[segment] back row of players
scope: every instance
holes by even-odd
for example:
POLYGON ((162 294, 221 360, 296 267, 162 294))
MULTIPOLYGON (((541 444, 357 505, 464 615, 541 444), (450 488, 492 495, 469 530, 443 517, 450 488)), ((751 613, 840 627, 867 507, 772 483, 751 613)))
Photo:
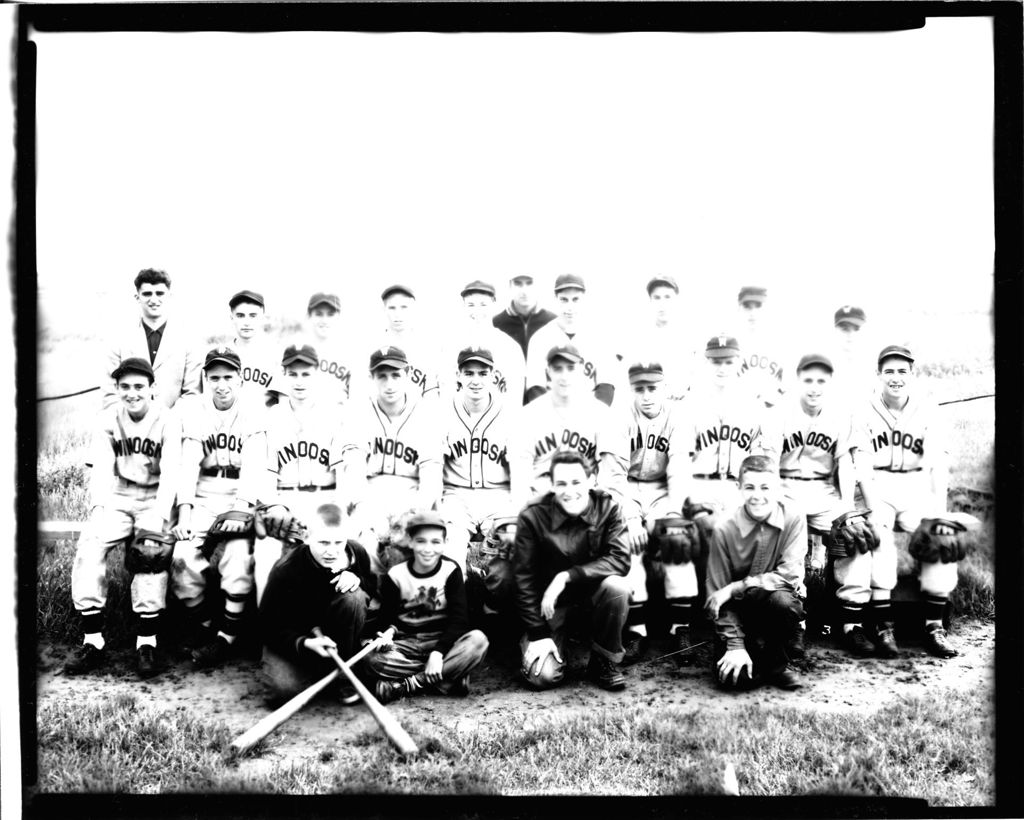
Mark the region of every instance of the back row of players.
MULTIPOLYGON (((400 512, 436 508, 447 525, 446 553, 465 573, 469 543, 549 489, 551 457, 558 451, 577 451, 623 511, 633 558, 628 578, 632 598, 623 642, 635 652, 646 636, 647 569, 643 556, 658 519, 703 509, 722 522, 743 504, 737 484, 740 464, 750 455, 766 455, 777 461, 787 502, 804 513, 812 532, 826 533, 833 519, 857 506, 870 508, 881 542, 877 549, 840 557, 834 562, 846 644, 857 654, 896 655, 889 598, 896 582, 895 527, 913 531, 921 519, 946 511, 948 438, 935 405, 913 392, 913 355, 905 346, 889 345, 877 355, 877 390, 868 391, 851 344, 835 356, 809 350, 790 363, 746 346, 735 335, 713 335, 698 352, 682 346, 665 305, 679 295, 671 277, 656 277, 646 285, 656 316, 647 337, 634 339, 620 357, 594 324, 580 321, 587 287, 580 277, 566 274, 555 281, 560 316, 538 308, 528 275, 512 278, 513 304, 494 317, 494 287, 477 280, 461 292, 472 326, 463 343, 437 352, 409 333, 407 317, 416 298, 410 288, 395 284, 381 293, 389 325, 378 346, 363 353, 333 341, 341 302, 331 294, 315 293, 307 305, 311 335, 274 347, 261 333, 265 300, 253 290, 234 294, 229 303, 238 336, 197 359, 183 329, 163 315, 171 281, 163 271, 144 270, 135 279, 142 322, 110 350, 110 384, 90 460, 93 513, 78 545, 71 591, 85 632, 84 646, 68 671, 93 669, 102 655, 106 555, 112 547, 139 530, 168 533, 167 548, 132 558, 132 607, 139 617, 138 671, 152 675, 158 619, 165 607, 168 584, 198 622, 209 622, 204 581, 206 535, 219 514, 263 507, 272 533, 281 534, 286 519, 313 520, 324 502, 352 508, 351 531, 373 557, 400 512), (786 366, 794 366, 794 391, 784 394, 786 366), (629 399, 617 395, 628 383, 629 399)), ((226 599, 216 638, 196 652, 197 663, 214 663, 226 656, 251 589, 260 601, 271 568, 282 555, 283 541, 271 537, 228 542, 218 564, 226 599)), ((930 650, 941 657, 956 654, 942 627, 943 609, 957 581, 957 563, 925 562, 920 573, 930 650)), ((687 560, 659 568, 675 642, 685 651, 701 566, 687 560)), ((508 553, 494 555, 487 568, 487 607, 501 612, 518 606, 515 577, 508 553)), ((866 319, 861 309, 847 305, 835 313, 837 330, 852 339, 866 319)), ((746 287, 737 299, 744 313, 755 317, 767 297, 764 288, 746 287)))

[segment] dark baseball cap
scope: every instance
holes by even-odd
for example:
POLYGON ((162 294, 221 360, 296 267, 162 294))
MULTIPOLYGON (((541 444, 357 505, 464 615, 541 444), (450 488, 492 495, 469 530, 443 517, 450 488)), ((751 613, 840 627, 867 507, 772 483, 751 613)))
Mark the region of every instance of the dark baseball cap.
POLYGON ((629 366, 628 371, 628 376, 630 384, 658 382, 664 380, 664 374, 662 365, 657 362, 638 362, 629 366))
POLYGON ((124 375, 128 373, 142 374, 148 377, 151 384, 154 380, 154 372, 152 367, 149 362, 142 358, 136 357, 130 357, 123 360, 111 374, 112 378, 117 381, 124 375))
POLYGON ((834 319, 835 327, 844 322, 848 322, 858 327, 862 326, 866 320, 866 316, 864 310, 859 307, 848 305, 844 305, 835 312, 834 319))
POLYGON ((750 301, 756 302, 760 304, 766 300, 767 294, 767 289, 759 286, 745 286, 740 289, 738 296, 738 302, 742 304, 743 302, 750 301))
POLYGON ((472 293, 480 293, 488 295, 492 297, 496 297, 496 290, 494 286, 481 280, 474 280, 466 285, 462 290, 460 295, 464 297, 472 293))
POLYGON ((314 308, 322 304, 331 307, 336 311, 340 312, 341 308, 340 298, 335 294, 320 292, 316 292, 310 298, 307 307, 307 313, 311 312, 314 308))
POLYGON ((319 358, 315 348, 307 344, 300 345, 302 346, 290 345, 285 348, 282 359, 282 366, 285 367, 300 361, 310 365, 315 366, 319 366, 319 358))
POLYGON ((556 294, 562 290, 574 288, 586 291, 584 280, 581 276, 574 274, 564 274, 557 277, 554 287, 554 291, 556 294))
POLYGON ((897 357, 905 359, 912 364, 915 360, 911 352, 907 347, 898 345, 889 345, 882 349, 878 357, 878 365, 880 366, 885 359, 892 357, 897 357))
POLYGON ((546 360, 549 365, 555 358, 562 358, 573 363, 581 363, 585 360, 576 346, 571 344, 555 345, 548 351, 546 360))
POLYGON ((263 308, 265 307, 264 297, 259 293, 249 290, 242 290, 232 296, 229 302, 229 308, 233 310, 237 305, 244 302, 256 304, 263 308))
POLYGON ((457 366, 461 368, 466 362, 475 361, 484 364, 489 367, 493 367, 494 363, 494 359, 493 355, 489 349, 475 346, 471 346, 463 349, 459 352, 457 360, 457 366))
POLYGON ((388 346, 372 351, 370 358, 370 363, 369 367, 371 372, 382 367, 387 367, 397 369, 406 368, 409 364, 407 357, 404 351, 394 346, 388 346))
POLYGON ((656 287, 663 286, 670 287, 677 295, 679 292, 679 288, 675 279, 669 276, 656 276, 647 283, 646 289, 649 296, 656 287))
POLYGON ((509 282, 514 283, 519 280, 527 280, 531 283, 535 282, 535 278, 532 274, 519 273, 521 274, 516 274, 510 277, 509 282))
POLYGON ((446 523, 442 517, 436 512, 432 510, 426 510, 415 514, 410 517, 406 525, 406 533, 411 537, 420 529, 428 527, 439 528, 447 534, 447 528, 446 523))
POLYGON ((219 363, 228 365, 239 371, 241 370, 241 360, 239 354, 228 346, 220 346, 210 349, 207 353, 203 367, 204 370, 208 369, 211 365, 219 363))
POLYGON ((834 372, 834 367, 832 362, 827 355, 819 353, 810 353, 804 355, 799 361, 796 370, 798 372, 810 366, 820 366, 826 368, 830 373, 834 372))
POLYGON ((740 350, 739 343, 735 337, 724 335, 718 335, 710 338, 707 343, 705 351, 706 358, 726 358, 740 355, 740 350))
POLYGON ((396 293, 402 293, 414 299, 416 298, 415 294, 411 288, 405 285, 399 284, 393 284, 383 290, 381 294, 381 300, 384 301, 390 296, 396 293))

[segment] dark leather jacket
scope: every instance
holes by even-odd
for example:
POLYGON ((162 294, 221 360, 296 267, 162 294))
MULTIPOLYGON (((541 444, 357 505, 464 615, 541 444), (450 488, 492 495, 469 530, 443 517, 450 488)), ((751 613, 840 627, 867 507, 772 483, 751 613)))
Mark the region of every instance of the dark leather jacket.
POLYGON ((552 636, 549 626, 540 611, 541 600, 547 587, 558 572, 569 571, 569 584, 600 581, 609 576, 626 576, 630 568, 630 550, 627 542, 625 521, 618 503, 603 489, 591 489, 590 504, 581 516, 571 518, 558 505, 551 492, 530 501, 519 514, 513 559, 518 609, 529 639, 533 641, 552 636))

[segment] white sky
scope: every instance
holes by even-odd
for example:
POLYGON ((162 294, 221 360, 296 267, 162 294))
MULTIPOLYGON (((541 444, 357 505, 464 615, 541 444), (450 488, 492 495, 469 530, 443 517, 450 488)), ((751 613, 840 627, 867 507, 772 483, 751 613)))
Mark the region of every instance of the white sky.
POLYGON ((172 274, 177 301, 197 312, 197 328, 222 330, 228 295, 245 286, 265 292, 270 312, 300 316, 313 289, 340 291, 350 323, 380 324, 378 293, 391 280, 408 281, 440 324, 457 307, 460 285, 479 276, 504 288, 513 271, 537 274, 546 299, 555 275, 572 270, 587 277, 595 306, 608 318, 643 310, 645 281, 655 273, 674 273, 691 296, 688 308, 708 328, 731 319, 740 284, 766 284, 778 316, 814 331, 828 327, 839 304, 861 303, 875 322, 895 322, 908 310, 947 312, 989 309, 992 279, 992 70, 990 19, 931 19, 923 30, 874 34, 760 33, 710 34, 425 34, 292 33, 272 34, 38 34, 38 267, 45 315, 71 328, 95 326, 95 310, 134 312, 131 279, 142 266, 162 267, 172 274))

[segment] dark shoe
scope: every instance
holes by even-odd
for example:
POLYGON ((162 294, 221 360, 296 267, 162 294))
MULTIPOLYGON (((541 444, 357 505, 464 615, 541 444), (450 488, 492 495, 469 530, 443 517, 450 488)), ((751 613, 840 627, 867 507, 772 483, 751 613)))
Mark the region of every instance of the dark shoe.
POLYGON ((795 634, 787 644, 785 648, 787 655, 790 660, 803 660, 806 655, 804 642, 805 630, 801 628, 795 634))
POLYGON ((408 688, 405 681, 394 681, 381 679, 376 682, 374 695, 381 704, 387 704, 403 698, 408 694, 408 688))
POLYGON ((690 666, 693 662, 693 653, 690 651, 693 646, 689 628, 679 628, 672 635, 672 645, 673 659, 678 667, 690 666))
POLYGON ((618 691, 624 689, 626 685, 626 681, 617 664, 598 652, 592 652, 590 658, 587 669, 587 677, 601 688, 611 691, 618 691))
POLYGON ((958 650, 949 642, 946 631, 942 626, 935 626, 928 629, 924 643, 927 650, 932 654, 938 657, 945 658, 955 657, 959 654, 958 650))
POLYGON ((469 675, 465 675, 457 681, 452 684, 446 693, 451 696, 462 697, 468 696, 470 692, 469 684, 470 680, 469 675))
POLYGON ((84 644, 76 650, 74 655, 65 665, 63 670, 66 675, 76 675, 85 674, 99 668, 105 664, 107 659, 105 649, 99 649, 91 644, 84 644))
POLYGON ((844 631, 843 642, 847 649, 856 656, 861 657, 867 657, 873 655, 875 651, 874 646, 861 626, 854 626, 850 631, 844 631))
POLYGON ((338 693, 339 701, 344 705, 352 705, 359 702, 361 697, 354 687, 348 683, 339 685, 338 693))
POLYGON ((775 674, 772 678, 771 682, 778 687, 787 690, 794 690, 802 687, 803 683, 801 678, 798 672, 790 667, 786 667, 781 671, 775 674))
POLYGON ((628 632, 624 647, 625 652, 624 656, 623 663, 628 664, 636 663, 642 659, 646 650, 648 643, 647 637, 636 633, 628 632))
POLYGON ((883 623, 876 628, 874 639, 877 654, 881 657, 886 658, 895 658, 900 656, 900 651, 896 643, 894 635, 894 625, 891 623, 883 623))
POLYGON ((160 671, 157 661, 155 647, 147 644, 140 647, 136 650, 136 667, 139 676, 145 678, 151 677, 160 671))
POLYGON ((213 640, 191 652, 192 663, 197 668, 208 668, 220 665, 230 654, 231 645, 221 637, 217 636, 213 640))

